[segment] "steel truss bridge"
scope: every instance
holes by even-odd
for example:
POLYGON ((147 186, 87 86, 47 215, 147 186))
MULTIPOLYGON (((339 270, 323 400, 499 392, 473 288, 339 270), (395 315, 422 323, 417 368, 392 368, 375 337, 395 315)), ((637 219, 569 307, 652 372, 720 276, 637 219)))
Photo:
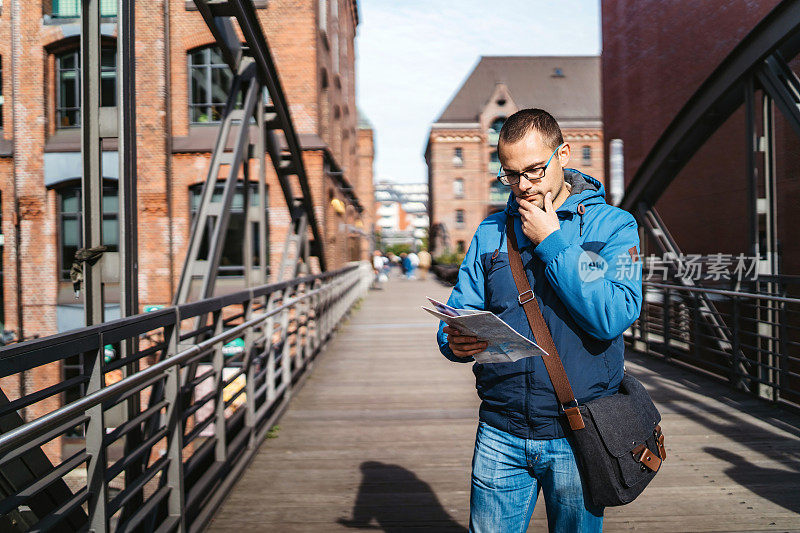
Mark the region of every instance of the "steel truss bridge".
POLYGON ((641 165, 619 205, 634 214, 658 252, 666 259, 662 279, 644 283, 647 296, 642 315, 632 330, 631 342, 639 350, 692 365, 729 381, 734 386, 777 402, 800 406, 800 301, 797 297, 800 277, 779 272, 776 188, 776 153, 775 112, 781 113, 795 135, 800 137, 800 80, 787 64, 800 53, 800 1, 784 0, 745 37, 705 81, 674 118, 641 165), (689 277, 679 275, 690 266, 654 205, 681 170, 736 110, 744 106, 745 130, 741 145, 733 148, 746 150, 747 208, 749 255, 757 258, 757 277, 724 287, 697 287, 689 277), (760 230, 766 237, 759 239, 760 230))
MULTIPOLYGON (((137 287, 136 180, 133 1, 118 0, 118 107, 99 108, 99 0, 82 1, 82 64, 98 67, 82 69, 84 242, 89 249, 100 246, 101 194, 100 139, 117 136, 120 148, 120 239, 122 319, 103 321, 100 267, 88 261, 84 266, 85 328, 0 349, 0 379, 13 380, 34 369, 80 356, 84 372, 47 388, 13 398, 0 394, 0 528, 4 531, 202 531, 285 408, 321 350, 370 283, 370 267, 358 263, 329 272, 297 139, 275 66, 250 0, 194 0, 234 76, 173 307, 138 315, 137 287), (248 211, 244 249, 247 290, 221 297, 212 297, 236 182, 250 157, 256 161, 259 205, 265 205, 266 157, 275 168, 292 221, 276 282, 268 285, 264 268, 255 276, 251 226, 257 225, 262 239, 267 233, 263 208, 248 211), (36 419, 26 420, 26 408, 85 384, 86 395, 36 419), (49 443, 66 435, 75 443, 55 465, 45 452, 49 443), (222 166, 230 166, 220 202, 210 201, 222 166), (107 363, 103 352, 111 344, 120 357, 107 363), (241 338, 243 346, 231 352, 229 342, 241 338), (203 239, 209 243, 205 259, 199 253, 203 239), (67 476, 82 466, 85 478, 67 476), (194 286, 201 287, 195 301, 189 301, 194 286), (253 120, 258 134, 248 133, 253 120), (232 138, 233 151, 224 151, 232 138)), ((642 315, 626 336, 632 348, 684 366, 692 366, 745 392, 794 408, 800 405, 799 300, 786 293, 800 279, 777 272, 774 113, 778 110, 800 136, 800 82, 787 65, 800 51, 800 0, 785 0, 741 42, 674 118, 627 189, 621 206, 635 214, 650 238, 667 257, 662 279, 645 283, 647 298, 642 315), (696 152, 739 106, 745 106, 747 163, 751 252, 762 258, 755 281, 727 289, 698 286, 675 274, 685 267, 681 251, 654 207, 656 201, 696 152), (763 248, 758 239, 759 226, 768 230, 763 248)))

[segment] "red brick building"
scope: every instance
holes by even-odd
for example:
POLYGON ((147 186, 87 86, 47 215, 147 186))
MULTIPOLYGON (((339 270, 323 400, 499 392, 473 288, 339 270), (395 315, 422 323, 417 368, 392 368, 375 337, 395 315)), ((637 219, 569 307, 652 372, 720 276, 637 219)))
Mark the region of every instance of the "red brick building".
MULTIPOLYGON (((82 304, 75 298, 67 274, 75 250, 80 246, 80 82, 78 1, 37 0, 5 3, 0 11, 0 103, 0 200, 2 207, 2 326, 27 338, 50 335, 82 324, 82 304)), ((142 0, 136 2, 136 56, 139 237, 139 299, 142 305, 169 304, 179 279, 188 244, 192 213, 207 171, 231 74, 215 49, 213 37, 192 2, 183 0, 142 0)), ((324 236, 329 269, 370 254, 368 232, 355 230, 372 226, 371 127, 359 123, 355 102, 355 65, 354 42, 359 14, 356 0, 255 0, 256 12, 269 42, 302 147, 313 200, 324 236), (344 193, 352 184, 365 210, 361 213, 344 193)), ((119 315, 117 239, 117 155, 115 143, 104 145, 104 240, 110 250, 103 256, 107 320, 119 315)), ((242 185, 236 195, 218 286, 224 291, 244 287, 240 242, 242 185)), ((268 178, 269 260, 273 266, 279 262, 289 218, 276 177, 269 165, 268 178)), ((116 1, 102 3, 104 47, 101 88, 103 105, 115 105, 115 67, 116 1)), ((28 392, 59 381, 63 368, 54 368, 28 376, 28 392)))
POLYGON ((510 191, 496 180, 500 165, 497 153, 498 135, 505 118, 520 109, 536 107, 549 111, 559 121, 565 140, 572 146, 572 158, 569 165, 603 181, 603 138, 600 108, 600 63, 598 57, 482 57, 438 119, 432 124, 425 155, 428 168, 431 250, 436 255, 448 250, 464 253, 477 226, 488 214, 504 208, 510 191))
MULTIPOLYGON (((622 139, 624 147, 624 180, 629 183, 662 133, 693 94, 742 39, 780 2, 776 0, 753 2, 745 0, 725 0, 660 2, 656 0, 616 0, 602 2, 602 31, 603 111, 606 140, 622 139)), ((747 202, 745 114, 742 105, 692 158, 656 203, 656 208, 683 252, 699 254, 728 253, 749 253, 747 202)), ((775 111, 778 240, 781 254, 779 271, 786 274, 797 274, 800 270, 799 235, 792 211, 800 200, 797 172, 800 167, 800 142, 780 113, 775 111)), ((797 61, 790 63, 798 73, 797 61)))

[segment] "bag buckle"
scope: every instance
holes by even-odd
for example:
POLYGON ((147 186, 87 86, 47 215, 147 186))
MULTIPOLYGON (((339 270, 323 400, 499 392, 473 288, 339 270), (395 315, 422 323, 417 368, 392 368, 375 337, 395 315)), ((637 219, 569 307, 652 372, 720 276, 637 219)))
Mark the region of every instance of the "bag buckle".
POLYGON ((661 458, 651 452, 645 444, 643 444, 638 446, 631 451, 636 461, 641 463, 645 467, 654 472, 657 472, 662 462, 661 458))
POLYGON ((527 303, 535 298, 534 292, 530 289, 518 295, 518 301, 520 305, 523 305, 527 303), (525 299, 524 301, 522 300, 523 296, 528 294, 530 292, 530 296, 525 299))
POLYGON ((576 399, 574 399, 568 403, 574 403, 574 407, 566 407, 565 404, 560 404, 565 413, 567 417, 570 427, 573 431, 576 430, 584 429, 585 425, 581 414, 579 410, 579 405, 576 399))
POLYGON ((660 426, 656 426, 654 433, 655 436, 659 454, 662 461, 666 459, 666 452, 664 444, 664 436, 661 430, 660 426))

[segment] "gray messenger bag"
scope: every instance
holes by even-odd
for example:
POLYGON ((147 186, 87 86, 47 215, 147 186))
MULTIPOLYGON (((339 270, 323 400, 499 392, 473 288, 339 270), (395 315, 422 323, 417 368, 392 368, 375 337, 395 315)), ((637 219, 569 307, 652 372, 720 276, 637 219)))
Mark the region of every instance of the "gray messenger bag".
MULTIPOLYGON (((595 506, 616 506, 629 503, 637 497, 654 477, 666 456, 664 438, 659 424, 661 417, 646 390, 638 380, 626 373, 616 394, 589 401, 581 405, 577 402, 550 333, 535 297, 524 302, 520 300, 537 343, 548 353, 543 359, 560 404, 565 414, 575 440, 575 455, 590 498, 595 506)), ((519 295, 531 292, 531 288, 525 274, 511 217, 508 217, 507 235, 509 263, 519 295)))

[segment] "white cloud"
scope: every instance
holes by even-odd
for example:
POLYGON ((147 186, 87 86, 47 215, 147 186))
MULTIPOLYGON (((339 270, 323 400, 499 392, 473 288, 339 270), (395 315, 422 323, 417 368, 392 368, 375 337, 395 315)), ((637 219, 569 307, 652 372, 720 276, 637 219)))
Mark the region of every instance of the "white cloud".
POLYGON ((482 55, 586 55, 600 53, 599 0, 499 0, 492 3, 476 0, 449 2, 438 0, 359 0, 361 18, 357 39, 357 97, 360 107, 376 129, 376 178, 410 182, 426 181, 427 177, 423 154, 430 125, 439 115, 482 55))

